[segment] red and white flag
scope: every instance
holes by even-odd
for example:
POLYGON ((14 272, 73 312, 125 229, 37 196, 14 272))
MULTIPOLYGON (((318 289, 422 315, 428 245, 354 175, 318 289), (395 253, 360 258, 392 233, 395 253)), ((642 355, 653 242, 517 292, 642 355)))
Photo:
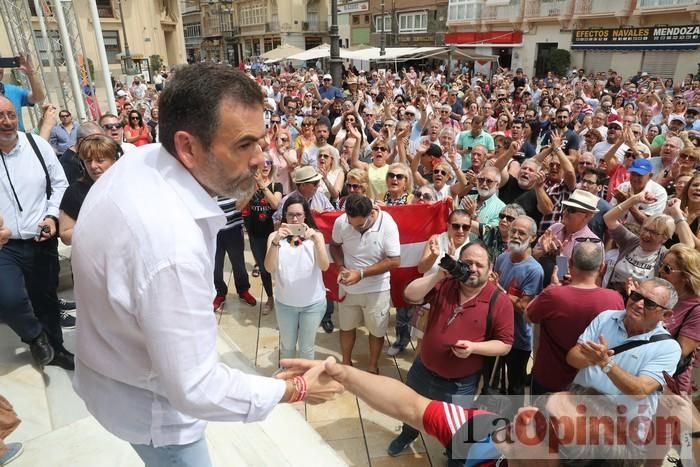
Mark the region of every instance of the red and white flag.
MULTIPOLYGON (((398 226, 401 248, 401 262, 399 267, 391 270, 391 294, 392 302, 395 307, 407 306, 403 294, 406 287, 411 281, 421 275, 416 269, 426 243, 433 234, 439 234, 446 231, 448 217, 452 207, 452 199, 446 199, 442 201, 430 204, 412 204, 400 206, 381 206, 382 210, 390 214, 398 226)), ((334 222, 344 211, 327 211, 319 214, 314 214, 314 219, 319 230, 323 233, 326 245, 330 244, 334 222)), ((333 262, 323 275, 324 282, 327 290, 327 299, 335 301, 342 301, 344 297, 339 296, 337 277, 337 270, 333 262)))

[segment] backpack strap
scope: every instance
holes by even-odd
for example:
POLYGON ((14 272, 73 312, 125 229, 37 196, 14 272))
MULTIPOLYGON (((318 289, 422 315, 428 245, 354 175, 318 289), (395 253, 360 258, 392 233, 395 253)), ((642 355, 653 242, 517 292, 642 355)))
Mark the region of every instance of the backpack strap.
POLYGON ((667 340, 674 338, 669 334, 658 334, 653 336, 648 340, 638 340, 628 341, 609 350, 613 350, 615 355, 640 346, 652 343, 667 340))
POLYGON ((43 169, 45 175, 46 187, 46 195, 48 201, 51 198, 52 194, 52 189, 50 177, 47 168, 46 164, 31 133, 27 132, 26 136, 36 156, 39 160, 43 169))
POLYGON ((490 299, 486 318, 485 341, 489 341, 491 337, 492 325, 492 310, 499 293, 499 289, 496 287, 492 294, 490 299))

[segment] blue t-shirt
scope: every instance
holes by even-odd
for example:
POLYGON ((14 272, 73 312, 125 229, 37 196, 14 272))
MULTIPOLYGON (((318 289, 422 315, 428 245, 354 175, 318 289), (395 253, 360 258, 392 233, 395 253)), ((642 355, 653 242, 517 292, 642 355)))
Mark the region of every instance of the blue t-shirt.
MULTIPOLYGON (((500 255, 496 260, 494 271, 500 275, 499 280, 500 285, 511 295, 520 296, 534 296, 540 293, 543 287, 544 272, 541 265, 531 256, 525 260, 517 263, 511 262, 511 253, 506 251, 500 255)), ((516 349, 528 351, 532 349, 532 325, 524 319, 522 313, 515 311, 514 322, 514 339, 512 347, 516 349)))
POLYGON ((3 83, 4 87, 4 95, 11 101, 15 108, 18 115, 18 130, 24 132, 23 118, 21 108, 33 106, 33 104, 29 102, 29 91, 24 88, 11 84, 3 83))
POLYGON ((337 98, 344 100, 344 95, 342 91, 338 88, 334 86, 327 88, 324 86, 319 86, 318 89, 320 95, 322 99, 326 99, 333 100, 337 98))

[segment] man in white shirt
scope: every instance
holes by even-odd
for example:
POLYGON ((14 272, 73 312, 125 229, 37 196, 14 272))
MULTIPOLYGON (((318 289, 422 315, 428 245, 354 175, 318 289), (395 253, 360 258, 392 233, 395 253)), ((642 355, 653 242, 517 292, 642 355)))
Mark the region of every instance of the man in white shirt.
POLYGON ((36 148, 36 153, 24 132, 18 131, 19 119, 18 111, 8 98, 0 95, 0 213, 4 218, 5 229, 0 222, 0 321, 5 322, 30 348, 31 355, 38 366, 56 365, 68 370, 73 370, 73 355, 64 348, 59 303, 56 293, 59 268, 57 248, 57 229, 59 205, 68 184, 63 170, 53 149, 48 142, 36 135, 32 135, 36 148))
POLYGON ((374 208, 370 199, 362 195, 351 194, 347 198, 345 205, 345 213, 336 219, 333 227, 330 252, 339 273, 338 278, 341 296, 345 292, 345 297, 339 304, 339 316, 340 338, 343 364, 352 364, 352 352, 356 337, 356 329, 363 321, 369 332, 369 344, 370 354, 368 372, 378 373, 378 361, 384 341, 389 319, 390 297, 390 270, 400 265, 400 246, 398 228, 394 220, 389 214, 374 208))
POLYGON ((124 141, 123 130, 123 124, 119 117, 109 113, 105 113, 100 118, 99 123, 105 134, 113 139, 122 149, 124 153, 126 153, 136 148, 135 144, 129 143, 124 141))
POLYGON ((256 188, 254 173, 263 160, 260 143, 266 132, 263 123, 263 97, 259 87, 242 72, 223 65, 202 63, 181 68, 164 91, 159 101, 161 144, 146 145, 134 151, 134 156, 122 159, 93 187, 81 210, 81 217, 73 236, 73 267, 76 299, 79 304, 74 387, 94 417, 110 432, 131 444, 147 465, 211 465, 203 435, 207 420, 252 422, 265 418, 277 403, 307 399, 311 403, 327 399, 343 389, 312 373, 285 381, 246 374, 220 363, 216 350, 216 321, 210 307, 215 294, 212 280, 216 234, 226 221, 213 195, 249 200, 256 188))

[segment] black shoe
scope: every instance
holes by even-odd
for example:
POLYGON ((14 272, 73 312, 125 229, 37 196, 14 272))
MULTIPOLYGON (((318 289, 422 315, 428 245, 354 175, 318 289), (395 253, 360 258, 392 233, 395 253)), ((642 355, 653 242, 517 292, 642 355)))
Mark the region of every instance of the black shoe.
POLYGON ((54 357, 48 365, 53 366, 57 366, 66 370, 71 371, 75 371, 74 355, 63 348, 62 350, 55 351, 54 357))
POLYGON ((60 314, 60 323, 62 328, 68 329, 72 329, 76 327, 76 318, 69 314, 65 311, 61 311, 60 314))
POLYGON ((395 457, 399 455, 402 451, 412 443, 415 439, 407 435, 402 432, 394 439, 391 442, 387 449, 387 452, 390 456, 395 457))
POLYGON ((30 343, 30 351, 35 363, 39 366, 45 366, 54 359, 55 354, 54 350, 49 343, 46 335, 42 330, 41 334, 30 343))
POLYGON ((332 333, 334 330, 334 326, 331 320, 323 320, 321 324, 322 327, 326 333, 332 333))
POLYGON ((61 298, 59 298, 59 306, 62 311, 72 311, 76 309, 76 305, 75 302, 66 300, 61 298))

